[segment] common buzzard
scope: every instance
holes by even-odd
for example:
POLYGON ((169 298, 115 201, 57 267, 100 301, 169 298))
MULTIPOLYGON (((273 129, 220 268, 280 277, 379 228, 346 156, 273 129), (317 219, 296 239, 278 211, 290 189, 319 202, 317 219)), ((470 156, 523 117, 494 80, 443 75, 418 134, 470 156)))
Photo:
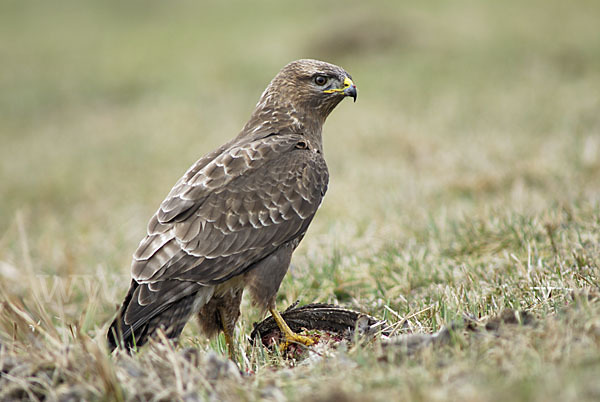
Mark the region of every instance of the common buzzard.
POLYGON ((107 335, 110 348, 142 346, 160 327, 169 338, 177 338, 192 315, 197 314, 203 331, 208 337, 223 331, 231 356, 233 348, 232 336, 235 324, 240 314, 240 304, 244 288, 249 291, 256 305, 270 311, 288 342, 313 343, 312 339, 293 333, 276 310, 275 297, 289 266, 292 254, 301 240, 320 205, 328 185, 328 171, 323 155, 321 132, 325 119, 344 97, 349 96, 356 100, 357 90, 349 74, 340 67, 320 61, 305 59, 288 63, 274 78, 263 93, 250 118, 237 137, 198 160, 175 185, 148 224, 147 234, 133 255, 131 285, 118 314, 112 323, 107 335))

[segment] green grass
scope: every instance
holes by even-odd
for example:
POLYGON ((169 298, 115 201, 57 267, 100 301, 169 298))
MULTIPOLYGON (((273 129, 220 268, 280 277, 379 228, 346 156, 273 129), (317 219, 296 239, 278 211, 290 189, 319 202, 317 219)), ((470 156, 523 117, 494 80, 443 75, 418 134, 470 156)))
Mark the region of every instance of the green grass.
POLYGON ((600 8, 594 1, 422 2, 235 2, 231 7, 214 2, 74 2, 31 3, 7 0, 0 5, 0 399, 183 399, 187 398, 324 400, 597 400, 600 396, 600 43, 597 27, 600 8), (278 296, 280 308, 296 301, 338 303, 388 320, 403 333, 430 333, 467 315, 482 323, 510 308, 532 313, 535 325, 507 325, 495 332, 458 331, 448 345, 422 350, 413 355, 382 352, 378 344, 327 350, 295 365, 250 344, 246 337, 260 316, 245 299, 237 336, 240 368, 252 374, 241 378, 210 351, 226 356, 223 339, 209 341, 198 335, 196 323, 189 323, 178 346, 155 343, 134 356, 108 356, 104 342, 105 329, 128 287, 130 256, 145 232, 146 222, 179 176, 198 158, 238 133, 270 78, 288 61, 310 56, 336 63, 350 71, 359 89, 358 103, 343 102, 328 120, 323 133, 332 182, 324 203, 298 251, 278 296))

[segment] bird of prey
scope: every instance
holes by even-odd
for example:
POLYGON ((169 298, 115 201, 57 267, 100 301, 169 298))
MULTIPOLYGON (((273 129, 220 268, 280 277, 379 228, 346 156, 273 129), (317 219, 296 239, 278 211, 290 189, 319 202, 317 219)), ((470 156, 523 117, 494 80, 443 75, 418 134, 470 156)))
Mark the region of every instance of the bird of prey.
POLYGON ((298 246, 322 201, 328 185, 328 170, 323 156, 322 127, 328 115, 348 95, 356 100, 357 90, 350 75, 342 68, 322 61, 303 59, 289 63, 274 77, 261 96, 249 120, 235 138, 198 160, 177 182, 149 222, 146 235, 133 255, 131 285, 123 303, 107 334, 110 349, 140 347, 161 328, 168 338, 176 339, 192 316, 197 315, 203 333, 210 337, 223 331, 231 357, 233 349, 232 335, 239 315, 242 292, 247 289, 258 307, 271 312, 287 341, 310 345, 314 340, 292 332, 276 309, 275 299, 282 280, 288 269, 293 251, 298 246))

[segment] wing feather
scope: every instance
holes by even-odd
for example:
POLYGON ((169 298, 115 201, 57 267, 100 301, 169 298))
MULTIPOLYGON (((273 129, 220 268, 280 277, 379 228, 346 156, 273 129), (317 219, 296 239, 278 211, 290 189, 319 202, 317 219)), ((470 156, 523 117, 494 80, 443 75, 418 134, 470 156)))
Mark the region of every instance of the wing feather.
MULTIPOLYGON (((148 224, 148 235, 141 243, 134 256, 132 267, 133 278, 141 283, 177 280, 192 281, 201 284, 214 284, 238 274, 249 266, 273 252, 279 246, 303 235, 317 209, 326 190, 328 179, 327 168, 321 154, 310 149, 296 149, 296 143, 307 140, 299 134, 270 136, 227 147, 202 159, 180 179, 148 224)), ((143 292, 154 291, 152 286, 143 292)))

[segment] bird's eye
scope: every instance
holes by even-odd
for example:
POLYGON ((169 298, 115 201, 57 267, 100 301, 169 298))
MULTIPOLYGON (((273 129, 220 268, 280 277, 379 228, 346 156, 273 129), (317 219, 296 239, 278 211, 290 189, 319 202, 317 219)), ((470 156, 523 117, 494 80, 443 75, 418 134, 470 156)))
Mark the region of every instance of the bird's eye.
POLYGON ((326 77, 322 75, 317 75, 314 79, 314 81, 317 85, 322 86, 326 84, 327 82, 327 77, 326 77))

